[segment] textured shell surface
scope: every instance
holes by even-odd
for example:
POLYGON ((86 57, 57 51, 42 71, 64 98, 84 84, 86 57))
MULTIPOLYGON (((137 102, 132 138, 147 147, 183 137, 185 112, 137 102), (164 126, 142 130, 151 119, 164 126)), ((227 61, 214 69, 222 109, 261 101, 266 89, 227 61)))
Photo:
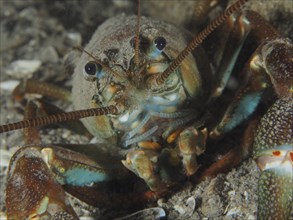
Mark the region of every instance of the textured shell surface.
MULTIPOLYGON (((98 28, 85 48, 86 51, 100 61, 107 64, 111 69, 124 75, 132 71, 134 72, 131 81, 132 89, 122 89, 124 94, 117 92, 120 96, 126 96, 128 104, 128 115, 137 109, 144 108, 145 103, 141 100, 146 100, 153 99, 155 95, 151 94, 145 87, 146 79, 138 75, 138 70, 148 63, 161 63, 166 65, 182 51, 193 36, 187 31, 161 21, 145 17, 141 17, 140 22, 140 49, 139 56, 142 64, 135 70, 134 69, 134 48, 131 42, 135 37, 137 22, 137 17, 133 16, 119 15, 106 21, 98 28), (164 60, 153 60, 147 56, 155 38, 162 36, 166 39, 167 44, 163 51, 164 60), (137 81, 141 81, 140 86, 137 81)), ((85 65, 94 59, 87 54, 83 53, 77 63, 74 74, 73 81, 73 96, 74 108, 79 109, 106 106, 112 103, 108 100, 93 104, 93 98, 99 94, 104 93, 109 84, 113 83, 128 87, 114 77, 110 77, 105 79, 99 79, 92 81, 85 80, 83 74, 85 65)), ((179 71, 178 77, 179 83, 178 84, 182 83, 184 87, 175 89, 165 88, 166 91, 171 90, 171 93, 180 96, 182 100, 174 105, 181 105, 185 98, 184 96, 191 98, 197 94, 201 84, 201 79, 197 65, 193 55, 190 55, 183 63, 179 71)), ((98 137, 107 138, 112 137, 116 135, 115 127, 120 128, 114 120, 112 116, 104 116, 100 117, 83 119, 84 123, 91 133, 98 137)), ((163 92, 158 92, 160 97, 167 95, 163 92)), ((123 130, 129 130, 132 128, 128 127, 123 130)))

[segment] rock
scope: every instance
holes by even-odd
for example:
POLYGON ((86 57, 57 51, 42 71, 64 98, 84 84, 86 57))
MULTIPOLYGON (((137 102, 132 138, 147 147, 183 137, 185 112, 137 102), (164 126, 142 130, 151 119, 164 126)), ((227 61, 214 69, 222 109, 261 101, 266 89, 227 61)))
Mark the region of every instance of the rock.
POLYGON ((19 83, 19 81, 17 80, 8 80, 6 81, 0 82, 0 89, 5 91, 12 92, 14 89, 19 83))
POLYGON ((42 63, 40 60, 15 60, 17 61, 13 61, 6 69, 6 74, 7 74, 14 77, 15 78, 27 78, 31 77, 33 73, 37 70, 38 70, 42 63))

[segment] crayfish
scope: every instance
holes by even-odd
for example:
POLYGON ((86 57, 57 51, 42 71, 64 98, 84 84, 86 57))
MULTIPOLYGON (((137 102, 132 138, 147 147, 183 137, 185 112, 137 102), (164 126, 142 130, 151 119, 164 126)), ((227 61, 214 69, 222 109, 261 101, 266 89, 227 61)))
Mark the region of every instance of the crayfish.
POLYGON ((74 53, 80 53, 77 59, 68 58, 68 69, 74 69, 72 80, 72 92, 45 82, 29 79, 19 84, 13 92, 15 98, 24 102, 27 93, 34 93, 72 103, 76 111, 65 112, 42 99, 25 101, 25 117, 23 121, 0 126, 1 133, 24 128, 25 145, 14 154, 10 161, 6 193, 7 219, 79 219, 67 200, 65 192, 69 193, 90 205, 112 209, 143 206, 169 194, 188 178, 191 182, 196 183, 208 177, 212 177, 238 164, 252 154, 262 172, 259 183, 259 194, 258 217, 262 219, 288 219, 293 217, 292 197, 293 173, 292 169, 293 153, 292 127, 293 123, 293 47, 291 41, 283 37, 256 12, 246 10, 240 13, 240 9, 247 0, 238 0, 195 36, 186 31, 165 22, 141 16, 139 9, 136 16, 121 15, 108 19, 98 28, 85 48, 78 47, 74 48, 74 53), (89 133, 96 138, 96 143, 81 145, 69 145, 53 143, 43 144, 40 139, 38 127, 58 123, 62 123, 79 119, 84 123, 70 126, 72 130, 85 126, 89 133), (203 43, 219 27, 229 33, 217 42, 221 52, 206 52, 203 43), (242 51, 247 42, 253 42, 241 70, 237 66, 242 51), (213 156, 218 148, 227 150, 225 155, 214 163, 205 161, 213 156), (236 147, 225 149, 225 142, 230 139, 235 140, 236 147), (231 81, 237 82, 231 86, 231 81))

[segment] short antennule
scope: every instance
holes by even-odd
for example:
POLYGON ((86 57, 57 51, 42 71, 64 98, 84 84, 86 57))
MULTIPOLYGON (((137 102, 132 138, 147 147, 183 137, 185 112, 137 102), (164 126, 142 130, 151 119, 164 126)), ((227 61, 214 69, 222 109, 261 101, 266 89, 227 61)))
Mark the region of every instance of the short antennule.
POLYGON ((229 7, 218 17, 212 22, 194 38, 184 50, 175 58, 164 72, 160 74, 156 75, 155 75, 148 81, 149 87, 150 88, 154 88, 158 87, 163 84, 166 80, 175 70, 189 54, 201 44, 210 34, 211 33, 218 27, 232 14, 240 10, 241 8, 248 0, 239 0, 233 4, 229 7))
POLYGON ((0 133, 26 128, 43 126, 62 122, 72 120, 77 120, 79 119, 88 117, 105 115, 112 114, 118 114, 119 110, 116 106, 110 105, 112 106, 105 107, 88 109, 69 112, 62 113, 38 118, 25 120, 14 123, 3 125, 0 126, 0 133))

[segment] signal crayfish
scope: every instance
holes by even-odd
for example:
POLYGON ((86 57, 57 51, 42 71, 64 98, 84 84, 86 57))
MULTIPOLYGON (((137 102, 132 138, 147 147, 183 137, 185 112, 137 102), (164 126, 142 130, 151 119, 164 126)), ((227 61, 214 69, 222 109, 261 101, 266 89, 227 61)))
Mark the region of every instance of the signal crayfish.
MULTIPOLYGON (((248 0, 237 0, 195 36, 187 31, 162 21, 141 16, 139 6, 137 16, 120 15, 109 19, 100 25, 85 48, 76 47, 65 61, 68 72, 72 72, 72 91, 44 82, 28 79, 20 83, 13 91, 13 97, 25 105, 23 121, 0 126, 1 133, 24 128, 24 146, 18 149, 11 158, 8 171, 6 194, 7 219, 79 219, 66 197, 66 192, 93 206, 110 209, 138 209, 168 195, 186 180, 194 184, 237 166, 245 159, 252 155, 261 171, 259 182, 257 215, 259 219, 289 219, 293 217, 292 196, 293 175, 292 171, 293 151, 292 127, 293 121, 293 47, 290 40, 281 36, 271 25, 255 12, 248 10, 238 11, 248 0), (90 144, 42 143, 38 127, 62 123, 71 130, 95 137, 90 144), (65 112, 46 101, 51 98, 72 103, 76 111, 65 112), (34 99, 28 94, 38 94, 34 99), (83 124, 74 121, 81 118, 83 124)), ((216 1, 198 1, 205 13, 223 3, 216 1)))

